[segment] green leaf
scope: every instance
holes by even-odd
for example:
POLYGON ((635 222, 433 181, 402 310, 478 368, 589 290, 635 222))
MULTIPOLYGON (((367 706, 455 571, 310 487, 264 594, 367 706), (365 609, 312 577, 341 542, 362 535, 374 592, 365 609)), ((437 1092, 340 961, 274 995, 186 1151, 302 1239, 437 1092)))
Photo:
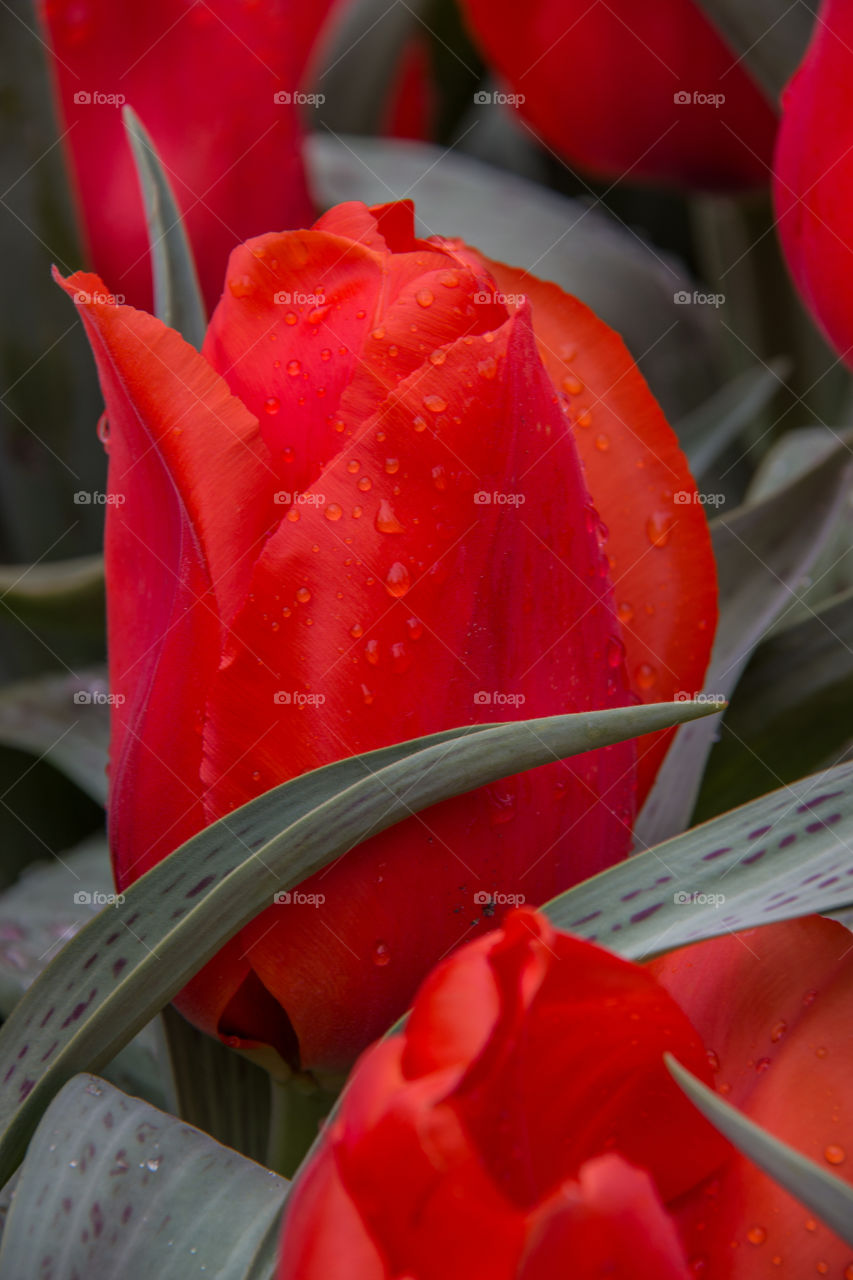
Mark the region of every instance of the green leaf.
POLYGON ((669 1054, 664 1054, 667 1068, 679 1086, 694 1105, 733 1145, 776 1182, 809 1209, 845 1242, 853 1247, 853 1187, 825 1170, 750 1120, 695 1077, 669 1054))
MULTIPOLYGON (((0 895, 0 1020, 7 1019, 27 990, 66 943, 95 917, 100 909, 99 903, 115 891, 106 840, 101 834, 48 861, 40 861, 25 870, 16 882, 0 895)), ((105 1075, 118 1086, 159 1106, 167 1105, 160 1040, 155 1024, 148 1024, 104 1070, 105 1075)))
POLYGON ((695 815, 699 822, 837 760, 853 743, 853 590, 849 590, 796 623, 773 631, 755 652, 739 684, 736 697, 727 714, 720 736, 711 753, 695 815))
POLYGON ((283 784, 208 827, 126 889, 122 905, 108 908, 74 937, 31 988, 0 1032, 0 1075, 5 1081, 0 1103, 0 1183, 11 1174, 42 1111, 60 1086, 79 1070, 98 1070, 234 935, 272 901, 274 891, 293 887, 363 840, 423 808, 505 776, 709 713, 714 707, 677 703, 630 707, 493 726, 470 726, 346 759, 283 784))
POLYGON ((771 401, 790 371, 790 361, 779 358, 740 373, 717 390, 714 394, 673 426, 695 477, 701 482, 702 478, 740 434, 771 401))
POLYGON ((812 913, 824 913, 853 902, 853 763, 847 763, 788 786, 694 828, 570 889, 542 908, 557 927, 597 942, 630 958, 639 959, 707 938, 812 913))
POLYGON ((104 674, 99 670, 88 670, 78 674, 45 676, 7 686, 0 691, 0 743, 31 753, 55 766, 97 802, 105 804, 107 790, 106 771, 109 730, 109 702, 104 674))
POLYGON ((103 559, 100 554, 67 560, 51 561, 29 565, 0 565, 0 607, 15 622, 23 621, 28 627, 60 627, 102 637, 105 625, 105 596, 103 559))
POLYGON ((123 1094, 95 1076, 79 1075, 66 1084, 45 1115, 30 1144, 0 1246, 0 1273, 9 1277, 33 1277, 48 1273, 57 1277, 85 1276, 92 1280, 181 1280, 206 1273, 218 1280, 271 1280, 274 1271, 279 1221, 289 1183, 263 1167, 240 1156, 184 1122, 123 1094))
MULTIPOLYGON (((839 448, 804 474, 759 502, 747 505, 716 519, 711 528, 718 573, 720 616, 705 688, 716 696, 730 698, 751 653, 781 612, 791 604, 803 579, 829 537, 848 494, 853 473, 853 460, 847 449, 839 448)), ((644 849, 687 827, 698 795, 705 766, 719 725, 709 724, 683 727, 669 751, 635 827, 637 845, 644 849)))
POLYGON ((309 137, 306 152, 313 188, 324 205, 360 198, 369 204, 407 197, 414 200, 420 233, 462 238, 495 260, 524 267, 537 277, 552 280, 587 304, 623 338, 669 418, 678 418, 715 389, 723 343, 720 327, 710 307, 677 305, 675 295, 696 287, 681 263, 647 243, 630 227, 582 203, 477 160, 431 145, 382 139, 329 135, 309 137))
POLYGON ((179 208, 163 166, 152 141, 139 119, 127 105, 122 111, 127 137, 132 149, 145 208, 153 275, 155 315, 165 324, 181 333, 188 342, 200 350, 206 332, 207 320, 192 252, 179 208))
MULTIPOLYGON (((699 0, 700 6, 731 48, 734 56, 732 70, 742 61, 745 68, 764 89, 770 102, 775 106, 784 88, 801 61, 809 41, 814 18, 815 1, 799 0, 792 4, 784 0, 717 0, 699 0)), ((725 77, 719 82, 725 88, 725 77)))

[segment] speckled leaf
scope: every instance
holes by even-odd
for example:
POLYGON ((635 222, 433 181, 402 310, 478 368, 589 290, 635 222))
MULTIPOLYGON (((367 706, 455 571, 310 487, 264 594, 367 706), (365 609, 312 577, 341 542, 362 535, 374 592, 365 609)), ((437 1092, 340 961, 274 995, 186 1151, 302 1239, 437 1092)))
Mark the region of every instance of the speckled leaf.
MULTIPOLYGON (((853 474, 853 457, 841 446, 821 462, 760 502, 748 504, 712 522, 712 534, 719 579, 720 619, 704 688, 716 696, 729 698, 751 654, 781 612, 790 605, 831 533, 848 495, 853 474)), ((718 724, 682 727, 659 773, 634 830, 637 848, 644 849, 685 829, 694 808, 707 758, 719 728, 718 724)))
MULTIPOLYGON (((16 882, 0 895, 0 1021, 7 1018, 26 991, 64 945, 100 911, 102 903, 114 890, 106 838, 100 835, 48 861, 40 861, 25 870, 16 882)), ((148 1025, 103 1069, 106 1076, 118 1086, 159 1106, 166 1105, 161 1044, 153 1023, 148 1025)))
POLYGON ((23 750, 48 761, 67 776, 96 801, 105 805, 107 787, 106 770, 109 729, 109 704, 105 675, 99 670, 89 670, 74 674, 45 676, 7 686, 0 691, 0 743, 23 750))
POLYGON ((12 1278, 51 1276, 55 1280, 85 1277, 89 1280, 186 1280, 207 1275, 213 1280, 258 1280, 272 1275, 281 1209, 289 1184, 272 1172, 220 1145, 200 1130, 120 1092, 93 1075, 78 1075, 64 1087, 45 1115, 29 1147, 0 1248, 0 1274, 12 1278))
POLYGON ((158 1011, 215 952, 268 904, 274 892, 294 887, 356 844, 421 809, 507 775, 685 721, 718 708, 688 703, 667 703, 539 719, 497 726, 469 726, 340 761, 291 781, 250 802, 197 835, 127 889, 122 905, 108 908, 72 939, 30 990, 0 1032, 0 1180, 11 1174, 41 1113, 61 1085, 80 1070, 98 1070, 158 1011))
POLYGON ((641 959, 706 938, 811 913, 826 912, 853 902, 853 763, 846 763, 771 793, 644 852, 557 897, 543 909, 556 926, 595 941, 630 958, 641 959))
MULTIPOLYGON (((669 1071, 687 1096, 709 1121, 739 1150, 818 1217, 845 1242, 853 1246, 853 1186, 834 1176, 750 1120, 720 1096, 697 1079, 668 1053, 664 1058, 669 1071)), ((805 1080, 804 1089, 807 1093, 810 1085, 805 1080)))
POLYGON ((127 106, 122 109, 123 120, 133 155, 144 203, 153 277, 155 314, 168 326, 177 330, 190 343, 200 350, 206 332, 207 320, 192 252, 179 209, 162 163, 150 137, 133 110, 127 106))
POLYGON ((696 285, 681 262, 647 242, 629 226, 587 205, 463 154, 431 145, 377 138, 315 135, 307 141, 306 156, 314 191, 324 206, 356 198, 372 204, 408 197, 414 200, 420 233, 463 238, 495 260, 519 266, 577 296, 621 335, 670 419, 677 419, 714 391, 723 354, 723 333, 710 307, 676 305, 674 298, 681 290, 692 291, 696 285))

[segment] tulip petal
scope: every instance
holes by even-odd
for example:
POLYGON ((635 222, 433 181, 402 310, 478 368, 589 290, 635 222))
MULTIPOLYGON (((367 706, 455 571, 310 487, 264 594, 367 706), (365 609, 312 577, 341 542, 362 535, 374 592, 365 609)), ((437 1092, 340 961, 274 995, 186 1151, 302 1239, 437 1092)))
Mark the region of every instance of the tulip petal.
MULTIPOLYGON (((702 690, 717 621, 716 570, 705 513, 680 445, 621 339, 579 300, 519 269, 485 259, 477 251, 455 243, 460 256, 488 270, 505 296, 530 298, 538 350, 553 384, 568 399, 575 440, 593 501, 608 531, 607 548, 631 686, 642 701, 666 701, 683 692, 691 696, 702 690)), ((642 803, 674 733, 666 731, 642 742, 638 767, 638 800, 642 803)))
MULTIPOLYGON (((853 1054, 850 1008, 853 997, 853 953, 849 931, 839 924, 815 916, 710 940, 656 959, 648 967, 692 1019, 718 1065, 717 1088, 749 1117, 835 1175, 853 1181, 853 1109, 850 1103, 850 1064, 853 1054)), ((720 1178, 685 1199, 680 1212, 684 1236, 709 1259, 709 1275, 717 1264, 738 1280, 754 1276, 759 1260, 780 1258, 772 1273, 791 1280, 810 1274, 842 1275, 853 1262, 852 1250, 811 1217, 810 1213, 751 1163, 739 1156, 732 1158, 720 1178)))
POLYGON ((638 6, 630 0, 591 4, 584 0, 532 0, 521 23, 513 0, 464 0, 463 7, 473 34, 490 63, 518 97, 517 112, 562 156, 592 173, 635 181, 640 178, 671 181, 713 190, 763 184, 769 176, 776 121, 772 107, 695 0, 656 0, 655 4, 638 6))
POLYGON ((94 352, 107 409, 110 459, 106 531, 111 694, 117 699, 112 718, 110 820, 118 882, 127 883, 205 824, 198 779, 205 691, 217 667, 224 620, 246 593, 251 560, 270 520, 268 469, 256 423, 192 347, 153 317, 113 303, 99 277, 79 273, 58 283, 76 301, 94 352), (240 497, 224 505, 218 497, 227 482, 240 497), (157 829, 152 831, 150 797, 157 796, 157 829))
POLYGON ((664 1208, 648 1174, 613 1154, 590 1161, 580 1168, 577 1184, 567 1184, 535 1213, 529 1231, 529 1241, 518 1274, 518 1280, 552 1280, 557 1275, 570 1273, 586 1280, 605 1276, 610 1280, 692 1280, 674 1222, 664 1208))
POLYGON ((176 11, 172 0, 154 0, 128 9, 103 0, 92 0, 84 6, 64 0, 39 0, 39 14, 54 55, 52 67, 90 247, 99 272, 136 305, 150 306, 151 293, 145 220, 130 150, 124 139, 120 111, 109 96, 128 102, 153 138, 183 210, 208 306, 215 305, 231 246, 270 227, 305 225, 313 217, 300 152, 299 108, 293 101, 312 44, 331 4, 329 0, 306 5, 286 0, 268 0, 263 4, 235 5, 228 0, 211 0, 176 11))
MULTIPOLYGON (((556 395, 538 361, 528 320, 521 312, 497 331, 460 339, 403 381, 308 492, 318 500, 295 507, 266 545, 208 700, 204 778, 212 817, 274 784, 330 760, 457 724, 625 704, 625 686, 597 527, 556 395), (517 492, 526 504, 473 500, 476 489, 491 496, 517 492)), ((304 1062, 334 1069, 403 1011, 429 964, 476 929, 497 921, 512 901, 536 902, 625 854, 633 808, 633 749, 630 743, 557 764, 438 807, 358 848, 302 888, 326 898, 319 908, 310 903, 272 907, 242 933, 253 969, 290 1015, 304 1062), (535 822, 536 844, 531 848, 526 822, 535 822)))

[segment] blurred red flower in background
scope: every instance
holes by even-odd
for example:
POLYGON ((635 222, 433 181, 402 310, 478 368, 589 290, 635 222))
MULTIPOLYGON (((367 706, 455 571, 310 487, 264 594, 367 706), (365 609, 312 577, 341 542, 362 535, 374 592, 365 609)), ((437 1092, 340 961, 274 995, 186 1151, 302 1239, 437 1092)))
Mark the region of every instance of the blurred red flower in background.
POLYGON ((844 1178, 853 1132, 853 1091, 849 1074, 853 996, 853 952, 844 926, 814 917, 700 943, 641 967, 551 928, 545 918, 524 910, 508 916, 501 930, 464 947, 434 970, 421 988, 404 1031, 367 1051, 286 1204, 277 1280, 389 1280, 404 1275, 423 1280, 461 1280, 474 1274, 494 1280, 546 1280, 569 1274, 576 1280, 752 1280, 764 1274, 797 1280, 807 1275, 853 1275, 853 1252, 782 1189, 725 1144, 675 1086, 662 1061, 666 1052, 781 1138, 844 1178))
POLYGON ((659 0, 642 6, 627 0, 590 4, 585 0, 530 0, 521 22, 513 0, 461 0, 471 29, 487 60, 514 95, 522 95, 518 110, 545 142, 570 163, 601 177, 666 181, 713 191, 768 183, 777 121, 772 108, 735 54, 726 45, 694 0, 659 0))
POLYGON ((52 55, 50 62, 71 170, 93 268, 133 305, 150 308, 152 293, 144 212, 130 149, 125 139, 120 106, 124 101, 133 108, 152 137, 185 218, 208 307, 217 302, 227 259, 234 244, 271 227, 302 226, 314 217, 301 156, 300 107, 295 104, 308 56, 334 0, 315 0, 309 5, 282 0, 235 4, 228 0, 206 0, 204 4, 159 0, 128 6, 100 0, 38 0, 38 11, 52 55))
POLYGON ((787 262, 800 293, 826 335, 848 364, 853 364, 853 148, 853 11, 843 0, 824 0, 813 28, 813 36, 802 63, 783 94, 783 115, 776 149, 773 191, 778 229, 787 262))
MULTIPOLYGON (((677 442, 620 339, 575 298, 451 242, 416 239, 410 202, 367 210, 354 202, 329 211, 311 230, 265 236, 235 248, 201 355, 153 317, 110 302, 98 278, 79 273, 64 283, 77 302, 96 357, 109 418, 109 504, 106 539, 111 687, 125 699, 113 709, 109 838, 118 882, 124 886, 202 827, 278 783, 339 758, 460 724, 608 707, 700 688, 716 621, 715 573, 703 508, 675 497, 696 492, 677 442)), ((627 854, 635 805, 649 787, 665 741, 639 743, 645 761, 638 791, 633 743, 552 765, 436 807, 365 843, 302 888, 325 899, 272 907, 245 928, 183 992, 178 1007, 212 1034, 270 1045, 291 1064, 338 1071, 405 1009, 425 971, 473 929, 497 923, 512 895, 536 904, 627 854)))

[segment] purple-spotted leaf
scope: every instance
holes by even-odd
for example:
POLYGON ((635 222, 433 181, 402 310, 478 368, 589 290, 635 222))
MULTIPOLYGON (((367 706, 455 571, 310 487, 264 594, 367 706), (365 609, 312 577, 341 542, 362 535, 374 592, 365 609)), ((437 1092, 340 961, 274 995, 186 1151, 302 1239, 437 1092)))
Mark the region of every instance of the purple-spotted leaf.
POLYGON ((555 925, 638 961, 704 939, 810 913, 826 913, 853 902, 853 763, 847 763, 786 786, 652 848, 562 894, 542 908, 555 925))
POLYGON ((281 1177, 212 1140, 208 1135, 90 1075, 78 1075, 65 1086, 46 1113, 29 1146, 0 1245, 0 1274, 9 1277, 86 1277, 90 1280, 151 1280, 180 1280, 206 1274, 219 1280, 260 1280, 273 1274, 280 1213, 289 1184, 281 1177))
POLYGON ((419 810, 503 777, 720 710, 719 706, 687 703, 641 705, 492 726, 468 726, 340 761, 279 786, 208 827, 127 888, 122 904, 108 907, 73 938, 31 988, 0 1031, 0 1183, 12 1173, 40 1116, 61 1085, 81 1070, 99 1070, 233 936, 271 902, 274 892, 294 887, 358 843, 419 810))

